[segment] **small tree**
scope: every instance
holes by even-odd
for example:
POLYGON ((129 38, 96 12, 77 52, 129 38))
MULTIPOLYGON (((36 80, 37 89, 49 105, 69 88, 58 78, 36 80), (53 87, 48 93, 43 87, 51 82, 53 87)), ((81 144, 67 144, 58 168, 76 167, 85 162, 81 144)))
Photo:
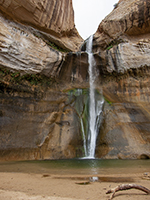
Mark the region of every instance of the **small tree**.
POLYGON ((115 3, 114 5, 114 9, 116 9, 118 7, 118 3, 115 3))

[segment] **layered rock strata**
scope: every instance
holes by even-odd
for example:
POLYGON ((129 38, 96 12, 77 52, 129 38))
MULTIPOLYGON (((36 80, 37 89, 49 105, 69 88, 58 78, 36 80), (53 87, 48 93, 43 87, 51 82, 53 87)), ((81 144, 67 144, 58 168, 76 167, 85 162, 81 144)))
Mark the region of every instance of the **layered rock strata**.
POLYGON ((28 0, 16 1, 18 0, 1 0, 0 3, 0 10, 6 15, 10 17, 14 20, 33 27, 37 29, 46 37, 52 42, 56 43, 59 46, 65 49, 69 50, 74 51, 78 49, 82 41, 82 39, 79 35, 75 27, 74 22, 74 13, 72 5, 72 1, 68 0, 48 0, 44 1, 40 0, 36 1, 28 0))
POLYGON ((142 34, 143 36, 141 37, 145 38, 143 34, 149 34, 150 30, 150 11, 149 13, 150 8, 150 4, 149 0, 122 0, 117 3, 114 10, 101 22, 94 36, 94 46, 95 50, 98 49, 105 49, 110 46, 112 41, 117 43, 117 42, 129 40, 134 38, 131 36, 137 36, 142 34))
POLYGON ((98 85, 102 85, 103 89, 103 93, 108 103, 105 104, 103 125, 102 125, 98 141, 97 156, 105 158, 119 158, 123 159, 130 158, 150 158, 150 134, 149 130, 150 122, 150 109, 149 105, 150 99, 149 87, 150 63, 150 36, 149 15, 150 5, 149 1, 144 0, 140 1, 126 0, 122 0, 117 4, 115 9, 103 20, 94 36, 94 44, 93 49, 95 52, 95 57, 97 61, 97 66, 99 66, 100 73, 98 85))
MULTIPOLYGON (((82 40, 75 28, 74 23, 74 15, 72 5, 72 1, 60 1, 56 0, 46 1, 11 1, 5 0, 0 2, 0 90, 0 159, 6 160, 10 160, 66 158, 70 158, 82 155, 82 136, 80 132, 80 123, 76 123, 79 119, 74 107, 75 97, 70 97, 67 91, 62 91, 60 78, 65 81, 65 74, 62 69, 67 60, 65 58, 66 52, 78 49, 82 40)), ((75 74, 71 72, 70 75, 75 74)), ((70 81, 69 79, 68 86, 70 81)))
POLYGON ((41 86, 39 83, 32 82, 36 80, 30 79, 29 81, 29 76, 18 84, 18 80, 14 80, 11 72, 10 75, 7 71, 7 75, 5 74, 2 76, 5 81, 1 81, 0 86, 0 134, 1 138, 0 143, 0 160, 24 160, 47 159, 70 158, 77 157, 82 155, 82 136, 80 133, 80 123, 78 123, 78 116, 74 108, 73 103, 75 102, 75 98, 71 96, 71 102, 68 93, 63 93, 58 89, 58 85, 54 82, 49 83, 47 82, 51 80, 46 79, 45 84, 41 86))
POLYGON ((34 34, 31 32, 29 28, 8 20, 1 16, 0 17, 0 25, 1 29, 0 33, 0 65, 5 68, 15 71, 21 72, 23 74, 27 73, 30 74, 35 74, 39 73, 44 74, 47 76, 56 76, 56 71, 63 58, 63 54, 57 50, 56 50, 49 46, 47 44, 43 39, 38 37, 34 34))
MULTIPOLYGON (((89 86, 88 81, 89 77, 88 72, 88 57, 86 52, 75 52, 68 53, 60 52, 59 47, 67 49, 76 49, 81 40, 77 35, 72 22, 69 27, 63 22, 69 18, 72 18, 71 1, 50 1, 49 5, 47 1, 29 1, 26 5, 24 0, 18 6, 18 1, 10 1, 2 0, 0 4, 3 14, 0 18, 1 31, 0 38, 0 132, 1 139, 0 144, 0 160, 38 159, 69 158, 84 156, 83 143, 83 137, 81 129, 80 116, 84 117, 85 122, 84 110, 86 109, 85 102, 88 102, 88 98, 83 95, 87 90, 82 91, 73 88, 86 88, 89 86), (67 9, 69 13, 62 12, 60 19, 56 18, 63 8, 67 9), (58 45, 56 50, 53 47, 52 40, 58 45), (70 6, 66 8, 65 2, 68 2, 70 6), (4 12, 7 18, 9 14, 9 19, 4 18, 4 12), (47 18, 49 13, 52 18, 47 18), (19 17, 21 11, 23 16, 19 17), (16 20, 11 22, 10 18, 16 20)), ((99 92, 103 89, 103 93, 105 100, 103 115, 103 120, 97 141, 96 156, 104 159, 150 158, 150 109, 149 105, 150 99, 149 87, 150 65, 150 45, 149 22, 149 12, 150 8, 149 1, 143 0, 120 0, 113 11, 103 20, 94 36, 93 50, 95 59, 97 72, 96 87, 99 92)))

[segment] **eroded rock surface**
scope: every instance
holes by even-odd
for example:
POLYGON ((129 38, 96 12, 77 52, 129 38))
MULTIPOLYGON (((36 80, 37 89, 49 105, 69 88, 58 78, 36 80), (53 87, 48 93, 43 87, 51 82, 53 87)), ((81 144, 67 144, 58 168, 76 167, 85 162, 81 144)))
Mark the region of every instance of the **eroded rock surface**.
POLYGON ((0 3, 0 9, 6 15, 11 17, 12 19, 27 25, 32 25, 30 26, 34 27, 42 32, 48 37, 50 41, 55 42, 55 43, 63 48, 74 51, 77 50, 80 45, 82 41, 82 39, 79 35, 75 27, 74 22, 74 13, 72 5, 72 1, 68 0, 44 0, 46 1, 39 0, 35 1, 29 0, 24 0, 20 1, 14 0, 1 0, 0 3))
MULTIPOLYGON (((48 86, 47 81, 44 86, 42 86, 38 83, 33 85, 31 78, 29 82, 29 77, 25 80, 18 84, 18 80, 14 81, 12 73, 6 75, 3 71, 3 79, 5 80, 0 83, 0 131, 1 138, 0 143, 0 160, 22 160, 47 159, 70 158, 81 156, 83 148, 82 143, 82 136, 80 130, 81 129, 77 113, 75 111, 74 107, 75 97, 70 95, 66 92, 61 92, 58 87, 59 87, 55 82, 51 82, 48 86)), ((46 80, 49 81, 47 77, 46 80)))
POLYGON ((47 76, 56 76, 56 72, 58 67, 61 62, 63 57, 62 53, 57 50, 54 49, 47 45, 47 43, 41 38, 36 37, 30 30, 31 29, 26 28, 26 27, 11 21, 7 20, 1 16, 0 17, 0 51, 0 65, 8 69, 20 72, 23 74, 27 73, 30 74, 35 74, 39 73, 44 74, 47 76))
POLYGON ((97 66, 99 66, 100 73, 98 85, 102 85, 103 89, 103 93, 108 103, 105 104, 103 121, 97 145, 97 156, 105 158, 118 158, 122 159, 131 158, 150 158, 150 133, 149 129, 150 125, 150 109, 149 105, 150 99, 149 87, 150 63, 150 27, 149 23, 150 17, 149 15, 150 5, 149 1, 144 0, 140 1, 128 0, 122 0, 117 4, 115 9, 102 21, 94 37, 94 45, 93 49, 95 53, 95 57, 97 61, 97 66))
MULTIPOLYGON (((67 24, 59 22, 62 20, 71 20, 72 16, 71 5, 71 1, 51 1, 50 5, 47 1, 29 1, 26 5, 24 0, 18 7, 18 1, 10 1, 2 0, 0 4, 3 14, 9 15, 15 22, 5 18, 1 14, 0 21, 1 28, 0 43, 0 63, 1 67, 0 76, 0 134, 2 139, 0 145, 0 159, 37 159, 70 158, 84 156, 82 130, 81 132, 80 116, 85 108, 84 101, 84 96, 79 98, 68 90, 78 88, 87 88, 89 85, 88 81, 89 77, 88 72, 88 57, 86 52, 78 52, 64 53, 49 46, 48 41, 54 41, 59 47, 67 49, 76 49, 81 40, 77 35, 73 23, 69 22, 67 24), (62 11, 62 8, 69 9, 68 14, 63 13, 58 21, 58 13, 62 11), (79 110, 76 109, 76 102, 80 103, 79 110), (65 2, 69 2, 70 6, 66 8, 65 2), (22 16, 18 17, 20 12, 22 12, 22 16), (52 18, 48 18, 48 12, 52 18), (66 27, 70 23, 70 28, 66 27), (54 9, 58 6, 58 10, 54 9)), ((94 36, 94 43, 93 48, 97 73, 96 86, 99 93, 103 88, 103 94, 105 98, 105 102, 103 116, 103 121, 97 141, 96 157, 100 158, 118 158, 122 159, 131 158, 150 158, 150 93, 149 89, 150 65, 150 41, 149 14, 150 6, 148 0, 120 0, 115 9, 103 20, 94 36)))
MULTIPOLYGON (((131 35, 132 36, 137 36, 141 34, 145 34, 149 34, 150 30, 150 11, 149 13, 150 8, 150 4, 149 0, 121 0, 123 1, 119 1, 116 7, 100 24, 97 31, 94 36, 95 37, 94 42, 95 48, 100 48, 104 49, 108 47, 112 41, 116 40, 117 43, 120 39, 125 41, 131 38, 132 39, 131 35)), ((144 39, 144 35, 143 36, 144 39)))
POLYGON ((112 80, 106 84, 103 88, 103 93, 107 102, 105 103, 103 115, 103 124, 102 124, 99 136, 98 143, 97 156, 105 158, 118 158, 123 159, 132 158, 130 159, 138 158, 142 158, 142 155, 147 155, 145 156, 150 157, 150 133, 149 129, 150 125, 150 109, 149 104, 150 100, 149 79, 150 73, 149 69, 144 69, 137 72, 133 71, 133 74, 126 74, 126 77, 116 77, 116 80, 112 80))
POLYGON ((60 76, 65 84, 65 77, 62 71, 63 66, 66 61, 65 56, 66 52, 78 49, 82 40, 74 26, 74 14, 72 6, 72 1, 68 0, 34 1, 28 1, 4 0, 0 2, 0 89, 0 135, 1 139, 0 146, 0 159, 8 159, 12 160, 66 158, 71 158, 82 155, 82 138, 80 130, 81 129, 78 117, 73 105, 75 101, 75 96, 70 103, 70 98, 67 92, 62 91, 60 76))

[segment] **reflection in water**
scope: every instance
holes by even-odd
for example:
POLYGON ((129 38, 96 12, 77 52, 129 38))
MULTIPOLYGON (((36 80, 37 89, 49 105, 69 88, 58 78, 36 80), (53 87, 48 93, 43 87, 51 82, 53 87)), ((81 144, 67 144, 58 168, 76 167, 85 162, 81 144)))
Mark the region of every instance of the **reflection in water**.
POLYGON ((97 177, 104 175, 118 174, 122 174, 141 173, 143 174, 150 171, 150 160, 111 160, 89 159, 71 159, 69 160, 54 160, 36 161, 32 161, 4 162, 0 162, 0 172, 14 172, 33 173, 37 173, 41 174, 45 173, 57 175, 88 175, 94 178, 92 179, 97 181, 97 177))
POLYGON ((98 177, 94 175, 98 175, 98 168, 97 161, 96 163, 94 159, 92 159, 91 162, 91 172, 93 173, 90 173, 94 176, 90 178, 92 179, 89 181, 93 182, 98 181, 98 177))

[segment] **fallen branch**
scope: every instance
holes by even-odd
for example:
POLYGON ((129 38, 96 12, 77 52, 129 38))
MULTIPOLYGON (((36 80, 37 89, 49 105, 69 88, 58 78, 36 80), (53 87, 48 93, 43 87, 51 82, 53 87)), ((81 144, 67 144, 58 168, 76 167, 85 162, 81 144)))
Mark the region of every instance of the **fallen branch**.
POLYGON ((132 184, 122 184, 120 185, 119 185, 116 187, 107 191, 106 194, 108 194, 112 193, 112 195, 111 195, 109 200, 112 200, 116 192, 124 190, 135 189, 137 189, 147 193, 148 194, 150 194, 150 190, 145 187, 141 186, 142 185, 132 184))

